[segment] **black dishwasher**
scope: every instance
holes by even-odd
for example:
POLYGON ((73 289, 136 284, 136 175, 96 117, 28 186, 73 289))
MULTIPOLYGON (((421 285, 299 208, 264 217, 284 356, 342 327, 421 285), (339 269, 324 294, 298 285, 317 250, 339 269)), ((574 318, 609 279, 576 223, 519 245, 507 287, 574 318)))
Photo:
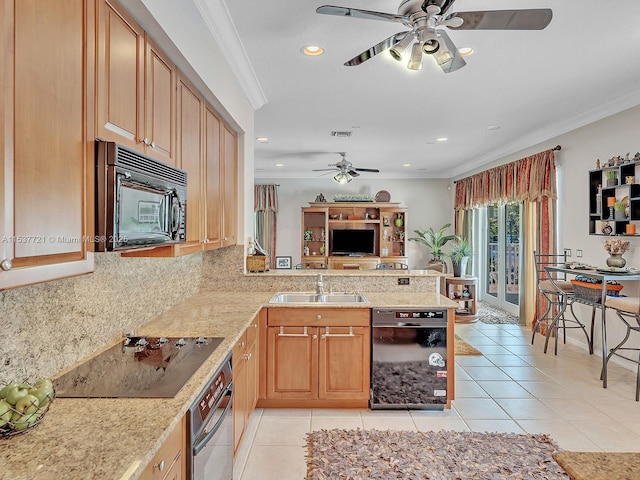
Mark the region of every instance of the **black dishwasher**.
POLYGON ((447 401, 447 311, 440 309, 416 308, 372 308, 371 384, 370 409, 443 409, 447 401))

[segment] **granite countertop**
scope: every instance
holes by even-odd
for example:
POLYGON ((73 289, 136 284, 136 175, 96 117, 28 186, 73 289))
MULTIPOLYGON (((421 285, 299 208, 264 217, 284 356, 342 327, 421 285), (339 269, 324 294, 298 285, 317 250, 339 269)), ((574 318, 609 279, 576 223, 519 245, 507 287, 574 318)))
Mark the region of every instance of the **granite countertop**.
POLYGON ((640 470, 640 453, 604 452, 579 452, 563 451, 554 453, 553 457, 558 463, 570 476, 572 480, 633 480, 638 479, 640 470))
MULTIPOLYGON (((272 305, 267 303, 274 292, 244 292, 240 295, 224 292, 201 292, 174 307, 153 321, 139 328, 137 333, 144 335, 225 337, 221 344, 174 398, 162 399, 56 398, 44 420, 34 429, 24 434, 0 440, 0 480, 41 480, 136 479, 150 461, 205 386, 212 372, 219 367, 241 335, 263 306, 286 308, 299 305, 272 305)), ((361 308, 398 306, 455 308, 457 303, 434 293, 363 292, 371 303, 356 305, 361 308)), ((325 304, 320 306, 335 308, 353 308, 354 305, 325 304)))

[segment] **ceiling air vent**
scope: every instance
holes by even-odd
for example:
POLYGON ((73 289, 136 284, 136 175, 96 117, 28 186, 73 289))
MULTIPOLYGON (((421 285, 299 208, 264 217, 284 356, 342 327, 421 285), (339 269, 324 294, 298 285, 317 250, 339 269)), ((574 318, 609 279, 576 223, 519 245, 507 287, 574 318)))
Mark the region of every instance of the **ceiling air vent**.
POLYGON ((331 133, 330 135, 334 137, 349 137, 352 135, 352 131, 331 131, 331 133))

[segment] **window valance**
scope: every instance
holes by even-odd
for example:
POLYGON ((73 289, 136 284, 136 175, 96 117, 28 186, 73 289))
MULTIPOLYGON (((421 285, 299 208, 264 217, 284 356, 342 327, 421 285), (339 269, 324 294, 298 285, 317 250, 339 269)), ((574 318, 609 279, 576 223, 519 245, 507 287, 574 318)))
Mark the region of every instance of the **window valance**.
POLYGON ((556 147, 516 161, 481 172, 457 181, 456 185, 455 210, 463 210, 486 206, 496 203, 504 203, 514 201, 526 201, 533 202, 540 201, 544 198, 557 199, 556 182, 556 172, 554 151, 559 148, 556 147))

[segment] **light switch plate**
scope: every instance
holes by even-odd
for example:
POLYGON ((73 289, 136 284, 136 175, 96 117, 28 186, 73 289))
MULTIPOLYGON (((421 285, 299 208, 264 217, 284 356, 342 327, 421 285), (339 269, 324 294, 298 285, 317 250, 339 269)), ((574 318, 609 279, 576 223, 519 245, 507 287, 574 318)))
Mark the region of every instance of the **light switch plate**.
POLYGON ((572 256, 572 252, 571 249, 565 248, 564 251, 564 255, 565 253, 566 257, 570 257, 572 256))

